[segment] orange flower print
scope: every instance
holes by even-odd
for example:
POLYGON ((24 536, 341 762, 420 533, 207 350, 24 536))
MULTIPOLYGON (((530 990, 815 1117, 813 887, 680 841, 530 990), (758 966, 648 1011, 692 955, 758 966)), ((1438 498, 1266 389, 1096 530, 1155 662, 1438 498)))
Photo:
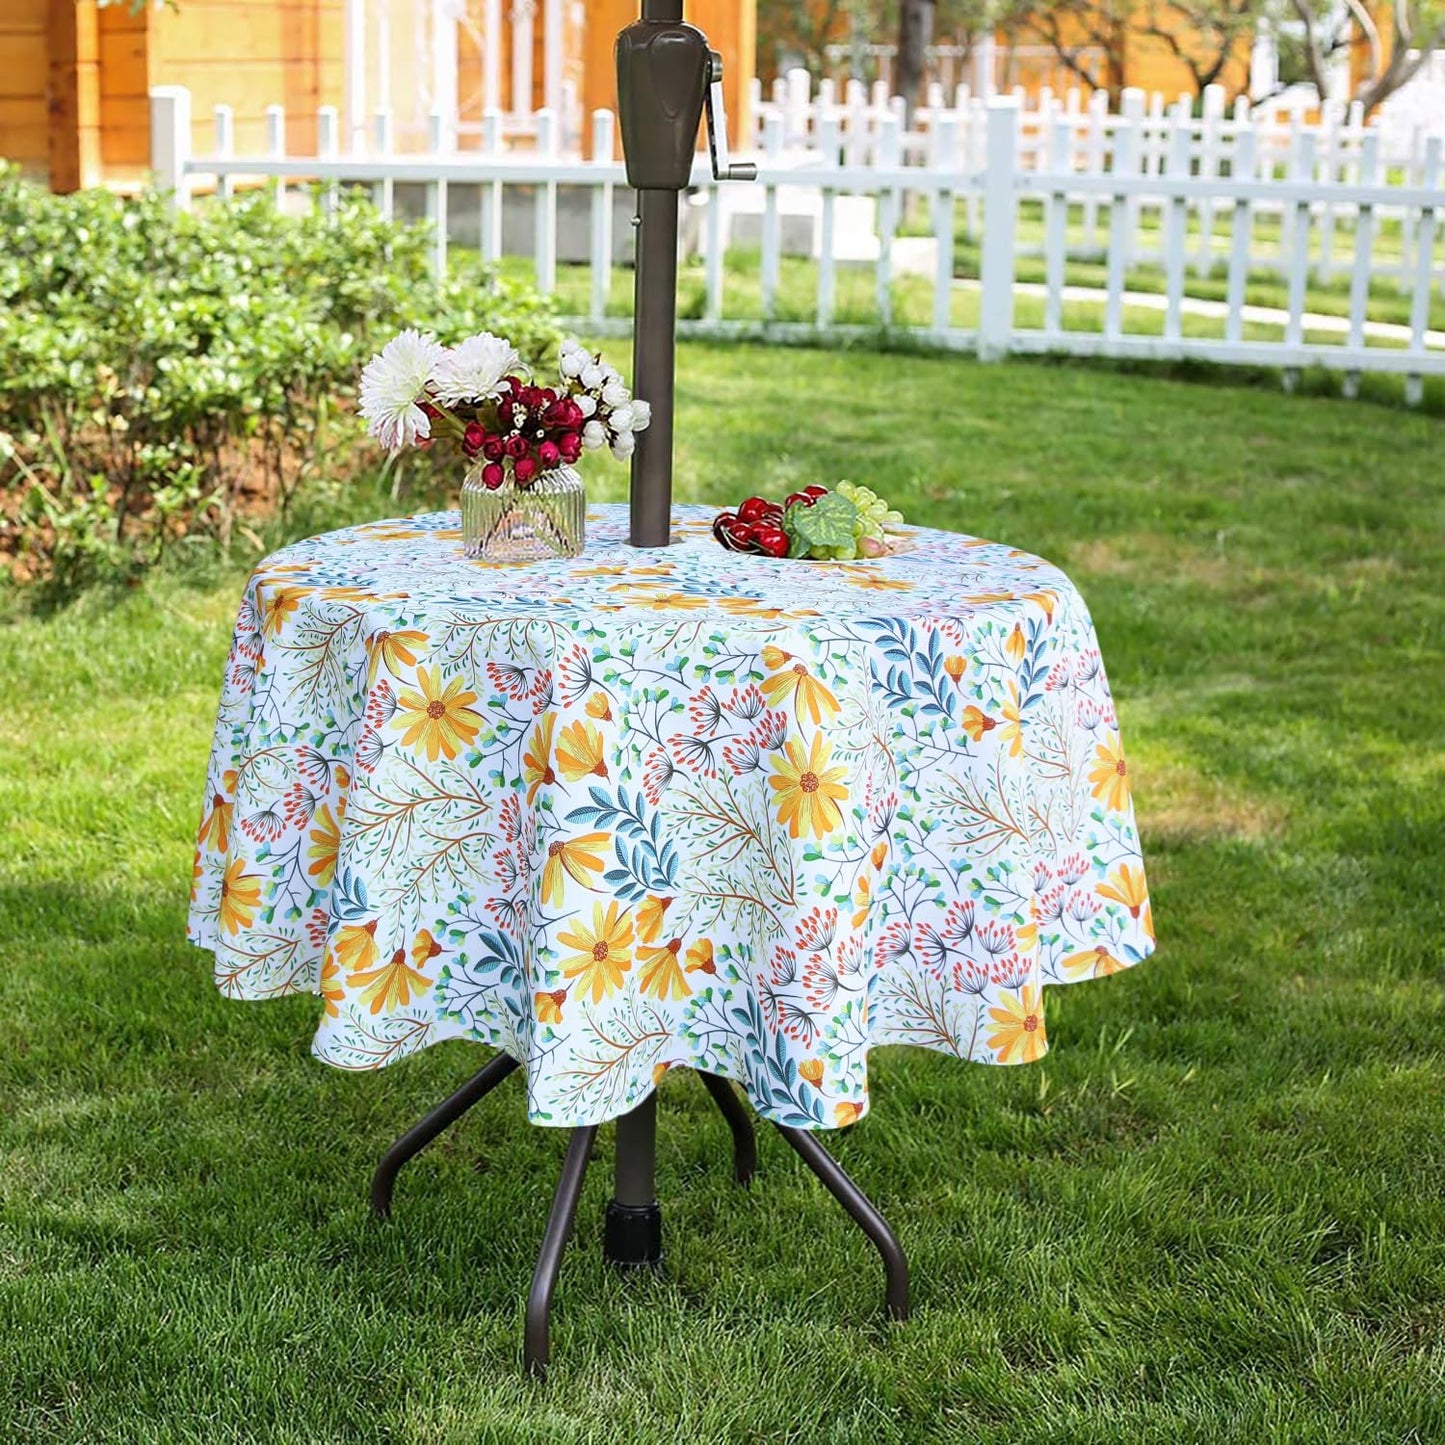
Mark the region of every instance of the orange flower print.
POLYGON ((765 666, 770 670, 777 670, 781 668, 788 662, 792 660, 792 655, 772 645, 765 645, 761 652, 761 658, 765 666))
POLYGON ((228 848, 234 813, 234 795, 238 780, 238 772, 233 769, 226 769, 222 776, 221 791, 215 794, 210 808, 203 819, 198 838, 199 846, 218 853, 225 853, 228 848))
POLYGON ((538 992, 534 994, 534 1012, 540 1023, 555 1025, 562 1023, 562 1006, 567 996, 565 989, 551 992, 538 992))
POLYGON ((835 696, 823 682, 812 675, 805 664, 799 661, 781 671, 775 673, 760 685, 771 707, 780 707, 790 698, 796 698, 795 707, 800 718, 805 709, 815 725, 822 722, 824 714, 832 716, 840 712, 840 706, 835 696))
POLYGON ((220 893, 219 922, 232 936, 251 926, 260 903, 261 877, 257 875, 244 873, 244 859, 236 858, 229 863, 224 872, 220 893))
POLYGON ((675 937, 663 946, 642 946, 638 948, 638 961, 641 966, 639 977, 642 992, 661 1001, 690 997, 692 990, 685 978, 679 959, 682 948, 682 939, 675 937))
POLYGON ((401 740, 408 748, 421 743, 429 760, 454 759, 460 747, 470 744, 479 732, 483 718, 469 706, 477 700, 477 694, 465 689, 460 675, 442 687, 440 669, 419 666, 416 673, 420 691, 404 690, 399 693, 397 714, 392 720, 392 726, 406 729, 401 740))
MULTIPOLYGON (((431 982, 418 966, 408 965, 405 948, 397 948, 389 963, 379 968, 350 974, 347 981, 350 987, 362 987, 360 1001, 367 1004, 371 1015, 411 1005, 414 990, 418 998, 431 982)), ((442 950, 424 929, 418 943, 424 938, 428 945, 423 957, 431 957, 442 950)), ((413 952, 414 959, 419 951, 415 946, 413 952)))
POLYGON ((357 971, 369 968, 378 957, 378 946, 375 941, 378 921, 374 919, 363 925, 344 925, 338 932, 331 946, 338 958, 339 966, 348 971, 357 971))
POLYGON ((1020 712, 1020 700, 1017 684, 1011 681, 1009 685, 1009 697, 1001 709, 1004 725, 1000 734, 1000 740, 1008 743, 1009 757, 1020 757, 1023 751, 1022 726, 1020 712))
POLYGON ((1061 960, 1061 966, 1072 978, 1091 977, 1101 977, 1122 971, 1126 965, 1111 954, 1105 946, 1101 944, 1093 948, 1066 957, 1061 960))
POLYGON ((716 965, 714 959, 714 950, 711 941, 704 939, 690 946, 686 953, 686 972, 702 971, 711 975, 716 975, 716 965))
POLYGON ((818 1059, 807 1059, 798 1066, 799 1075, 816 1089, 820 1087, 824 1072, 824 1067, 822 1061, 818 1059))
POLYGON ((854 890, 855 909, 851 920, 853 928, 861 928, 866 921, 872 898, 872 890, 868 875, 862 874, 857 879, 854 890))
POLYGON ((310 844, 307 855, 311 860, 307 868, 308 875, 314 878, 321 888, 331 884, 336 866, 340 843, 340 817, 344 812, 344 803, 338 805, 337 816, 334 818, 329 804, 323 804, 313 818, 313 825, 309 831, 310 844))
POLYGON ((1026 985, 1020 993, 1004 992, 1001 997, 1001 1006, 988 1009, 989 1016, 997 1027, 987 1038, 988 1046, 994 1050, 1000 1063, 1034 1062, 1047 1051, 1047 1046, 1041 1006, 1041 991, 1038 985, 1026 985))
POLYGON ((959 682, 967 667, 967 660, 964 656, 955 654, 944 658, 944 671, 955 683, 959 682))
POLYGON ((606 694, 599 691, 592 694, 587 703, 585 709, 588 716, 603 721, 610 721, 613 717, 609 700, 606 694))
POLYGON ((552 741, 556 715, 547 712, 539 721, 533 732, 523 759, 523 776, 528 785, 527 800, 529 804, 533 802, 538 791, 543 786, 552 786, 555 782, 555 775, 551 763, 552 741))
POLYGON ((1132 917, 1138 918, 1142 909, 1148 902, 1147 890, 1142 868, 1135 868, 1125 862, 1109 876, 1107 882, 1096 887, 1097 896, 1126 905, 1132 917))
POLYGON ((621 987, 623 974, 631 967, 631 950, 634 939, 633 926, 629 916, 621 911, 616 901, 594 905, 592 927, 579 923, 558 935, 559 942, 576 952, 563 959, 563 973, 570 978, 577 978, 583 991, 590 990, 593 1003, 598 1002, 621 987))
POLYGON ((1125 760, 1116 734, 1112 739, 1096 744, 1096 762, 1087 775, 1093 797, 1102 801, 1111 811, 1122 811, 1129 805, 1130 789, 1125 760))
POLYGON ((340 962, 334 949, 328 946, 325 953, 319 983, 319 991, 325 1002, 325 1013, 329 1018, 339 1018, 340 1005, 345 995, 345 989, 340 962))
POLYGON ((312 589, 302 586, 283 586, 275 589, 261 607, 263 632, 268 636, 278 636, 291 614, 295 612, 301 599, 308 595, 312 589))
POLYGON ((427 644, 426 633, 414 630, 392 632, 382 629, 365 637, 365 647, 368 660, 368 683, 374 684, 380 670, 384 668, 394 677, 401 678, 402 669, 415 666, 419 650, 427 644))
POLYGON ((542 871, 542 901, 549 906, 560 907, 563 901, 565 877, 569 876, 584 887, 591 889, 595 886, 595 876, 604 866, 607 857, 597 849, 606 847, 611 836, 604 832, 592 832, 567 841, 554 841, 549 845, 547 858, 542 871))
POLYGON ((997 726, 996 720, 987 715, 974 705, 969 705, 964 710, 962 717, 962 725, 968 736, 976 743, 980 742, 985 734, 997 726))
POLYGON ((659 936, 666 911, 673 901, 672 897, 662 898, 649 895, 637 909, 637 933, 640 940, 647 943, 654 943, 659 936))
POLYGON ((564 728, 557 744, 557 766, 563 777, 570 782, 576 782, 589 775, 606 778, 608 774, 604 756, 604 742, 598 729, 591 724, 578 720, 564 728))
POLYGON ((842 1128, 852 1125, 864 1112, 861 1104, 843 1100, 835 1105, 835 1118, 837 1127, 842 1128))
POLYGON ((659 1084, 664 1075, 672 1069, 673 1065, 671 1062, 658 1062, 653 1065, 652 1074, 652 1081, 655 1087, 659 1084))
POLYGON ((779 823, 787 825, 792 838, 808 835, 821 839, 841 825, 842 819, 839 803, 848 800, 849 793, 842 781, 846 776, 846 767, 827 768, 832 746, 816 733, 807 756, 796 741, 785 742, 785 756, 774 755, 770 785, 775 789, 779 823))
POLYGON ((1005 644, 1005 650, 1008 656, 1016 663, 1023 659, 1026 649, 1026 641, 1020 624, 1016 622, 1005 644))

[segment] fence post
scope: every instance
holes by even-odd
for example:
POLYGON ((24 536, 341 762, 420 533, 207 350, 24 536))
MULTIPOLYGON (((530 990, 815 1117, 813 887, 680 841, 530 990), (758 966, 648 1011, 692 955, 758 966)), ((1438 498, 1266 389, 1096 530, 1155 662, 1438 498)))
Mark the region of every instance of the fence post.
POLYGON ((190 179, 186 166, 191 156, 191 94, 188 88, 180 86, 157 86, 150 90, 151 165, 157 188, 168 195, 172 210, 188 210, 190 198, 190 179))
POLYGON ((991 99, 988 105, 987 140, 987 163, 984 181, 983 239, 980 272, 980 306, 977 346, 980 361, 1000 360, 1008 354, 1014 311, 1013 284, 1017 200, 1015 186, 1019 113, 1017 100, 1010 96, 991 99))

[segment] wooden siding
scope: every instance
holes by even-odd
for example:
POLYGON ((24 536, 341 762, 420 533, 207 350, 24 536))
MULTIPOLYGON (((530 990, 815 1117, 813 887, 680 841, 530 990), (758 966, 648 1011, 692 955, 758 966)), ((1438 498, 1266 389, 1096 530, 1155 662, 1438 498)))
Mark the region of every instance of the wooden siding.
POLYGON ((46 174, 49 164, 47 96, 49 52, 49 0, 6 0, 0 8, 0 155, 21 165, 30 174, 46 174))

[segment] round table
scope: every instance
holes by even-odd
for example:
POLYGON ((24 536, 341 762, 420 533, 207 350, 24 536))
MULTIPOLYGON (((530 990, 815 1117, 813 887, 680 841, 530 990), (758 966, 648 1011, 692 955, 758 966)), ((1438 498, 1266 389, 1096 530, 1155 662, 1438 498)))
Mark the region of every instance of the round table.
POLYGON ((867 1053, 877 1043, 913 1043, 985 1063, 1032 1062, 1047 1050, 1042 988, 1117 971, 1148 955, 1154 934, 1117 722, 1090 616, 1060 570, 1021 551, 955 534, 909 528, 896 555, 844 565, 728 554, 712 542, 706 508, 675 508, 678 546, 643 552, 627 546, 624 508, 594 507, 583 557, 519 568, 465 560, 454 512, 376 523, 297 542, 261 562, 246 589, 226 670, 194 870, 189 937, 214 953, 217 984, 238 999, 315 992, 325 1001, 313 1051, 343 1069, 374 1069, 448 1037, 502 1048, 524 1065, 531 1121, 575 1128, 631 1111, 673 1064, 735 1079, 764 1118, 809 1129, 851 1124, 868 1110, 867 1053))

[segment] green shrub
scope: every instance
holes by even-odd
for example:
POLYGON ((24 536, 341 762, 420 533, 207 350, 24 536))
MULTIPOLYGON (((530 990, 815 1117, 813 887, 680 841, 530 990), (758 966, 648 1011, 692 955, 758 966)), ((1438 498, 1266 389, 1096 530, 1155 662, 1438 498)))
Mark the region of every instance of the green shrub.
POLYGON ((335 214, 283 215, 264 192, 173 216, 160 195, 124 201, 99 190, 54 197, 0 166, 0 547, 13 559, 16 575, 73 584, 104 571, 143 568, 183 537, 228 545, 241 517, 284 514, 302 490, 331 484, 380 460, 353 417, 360 365, 399 327, 418 324, 450 341, 482 328, 507 334, 528 358, 538 360, 557 340, 547 300, 461 257, 445 284, 431 276, 427 228, 386 222, 366 199, 343 195, 335 214))

